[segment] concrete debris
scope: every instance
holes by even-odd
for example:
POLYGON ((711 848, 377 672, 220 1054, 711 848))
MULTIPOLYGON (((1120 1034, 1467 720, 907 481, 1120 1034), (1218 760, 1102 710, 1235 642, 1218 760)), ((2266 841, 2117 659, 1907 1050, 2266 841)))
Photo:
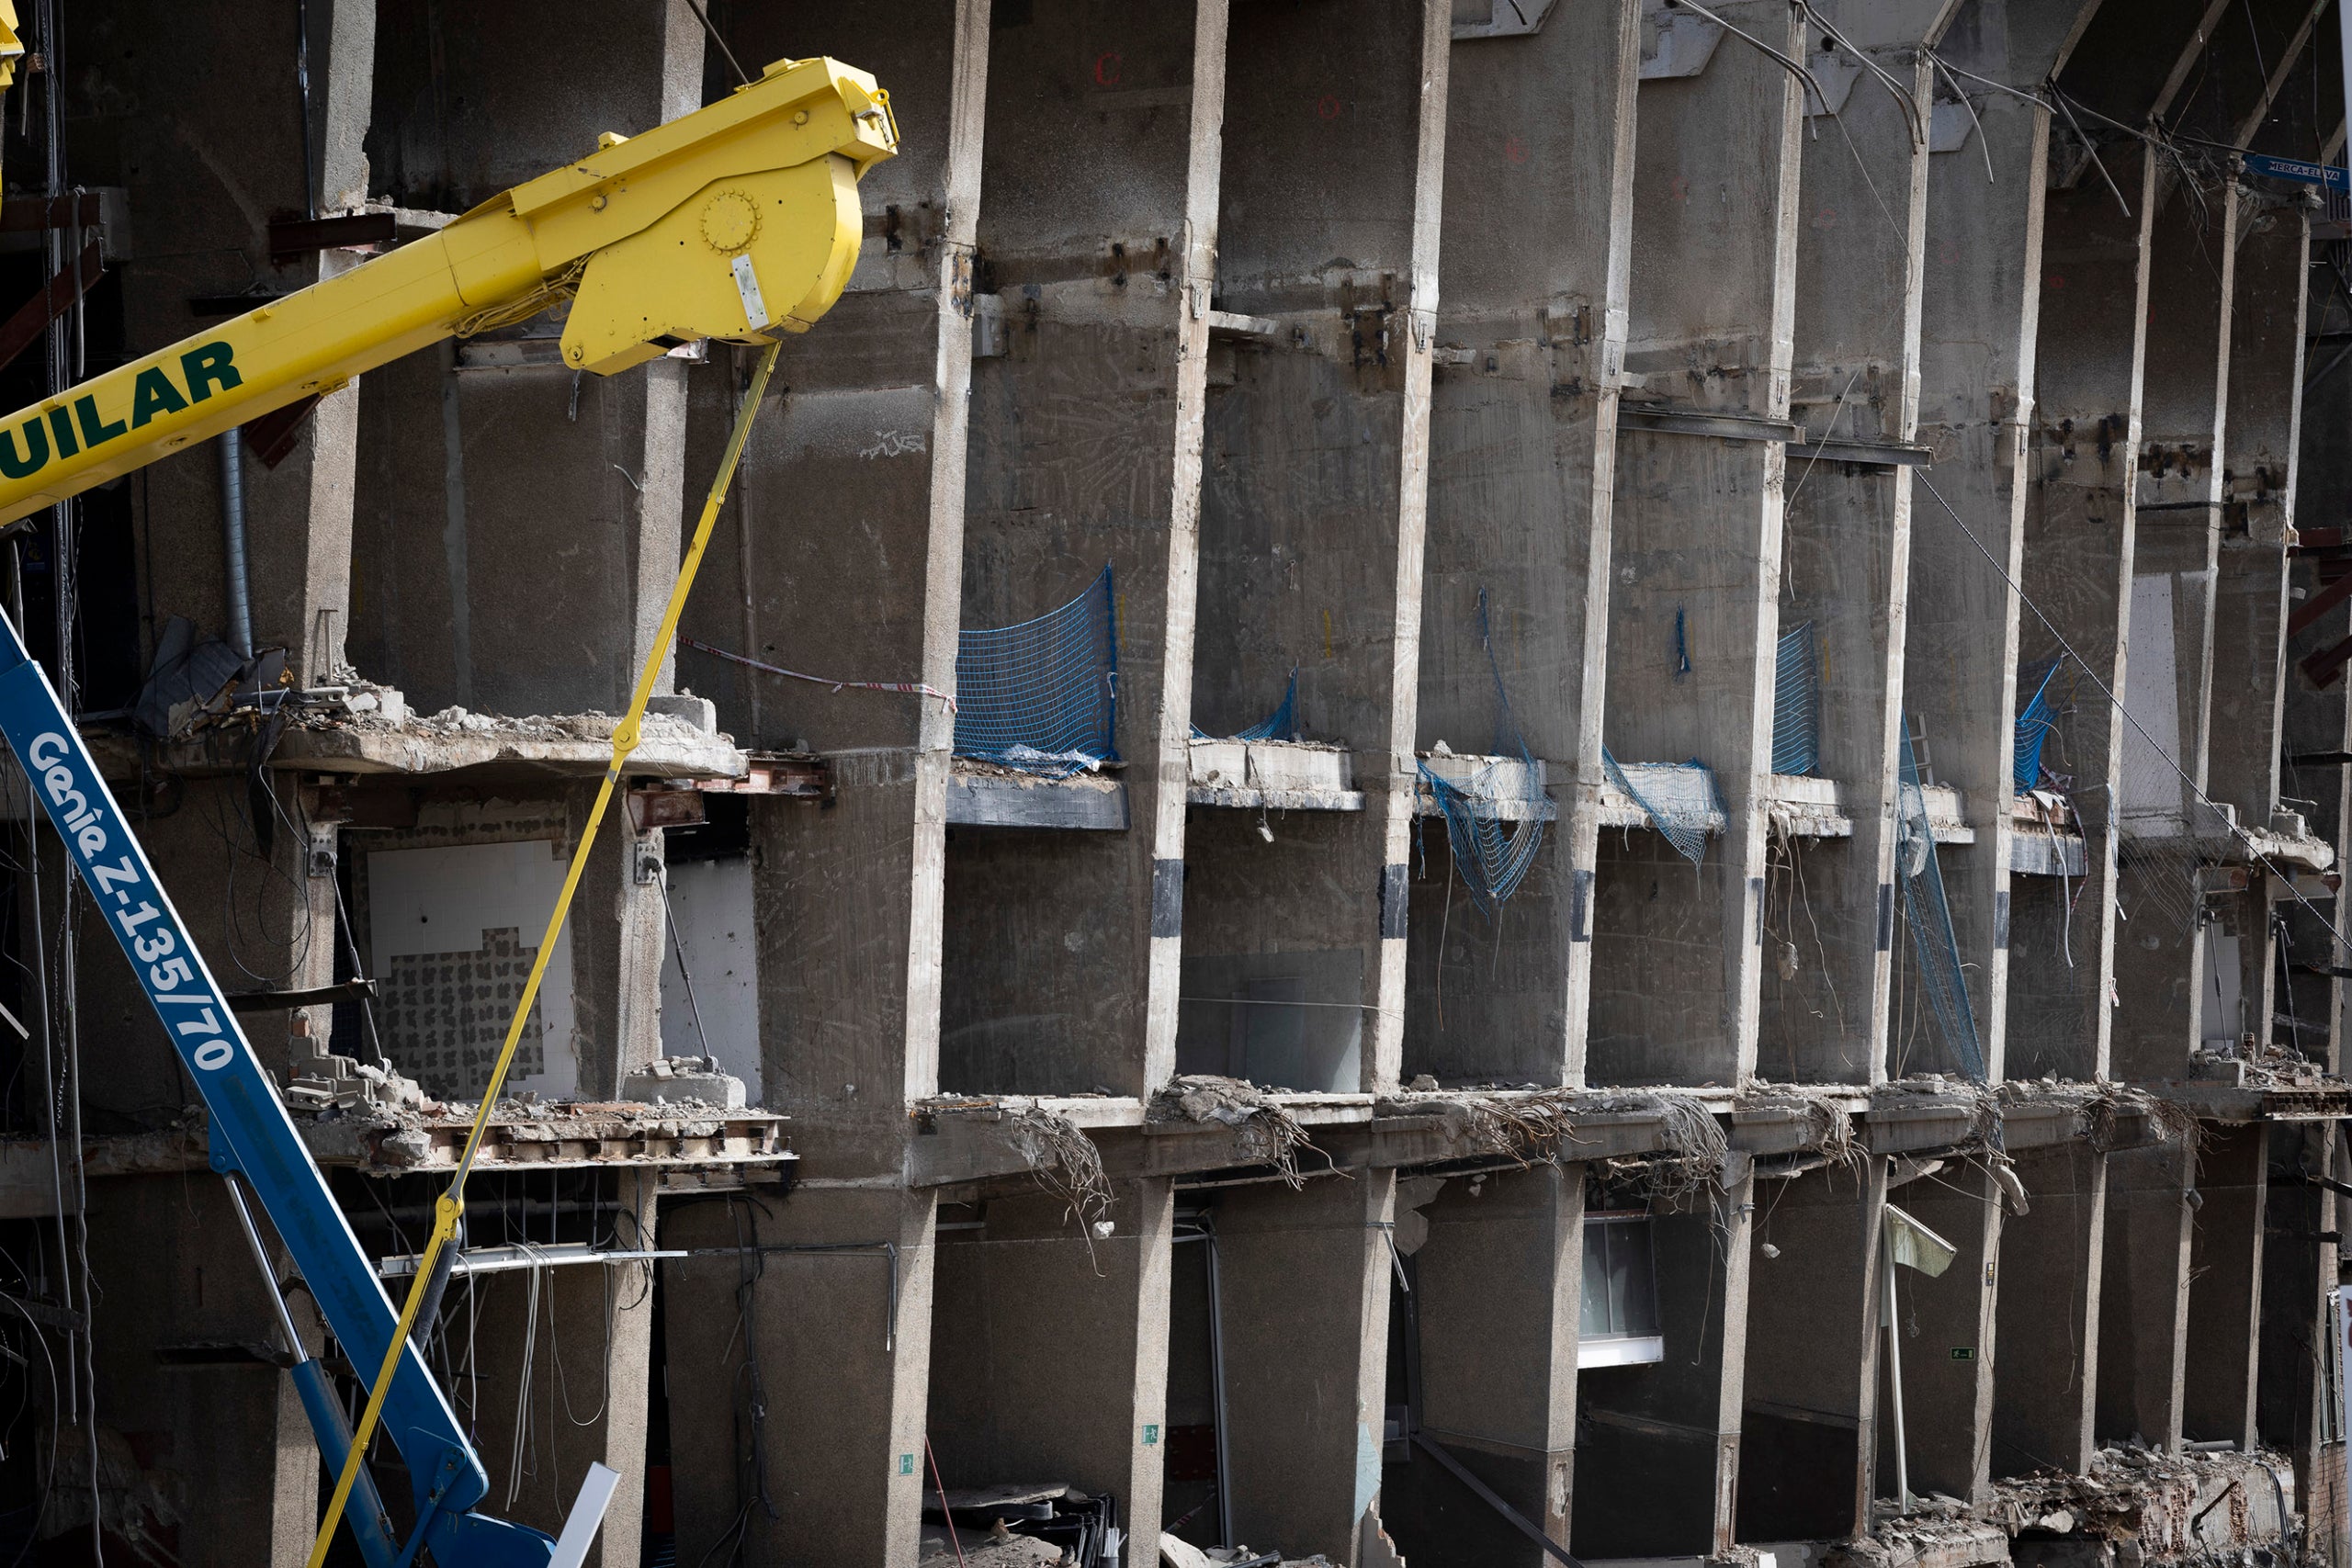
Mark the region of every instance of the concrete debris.
POLYGON ((2328 1083, 2324 1069, 2295 1052, 2269 1043, 2258 1043, 2250 1036, 2233 1044, 2203 1048, 2190 1054, 2188 1077, 2194 1081, 2224 1083, 2234 1087, 2315 1089, 2328 1083))
POLYGON ((1823 1164, 1849 1168, 1860 1164, 1867 1151, 1853 1134, 1853 1117, 1843 1101, 1845 1090, 1780 1084, 1757 1077, 1744 1087, 1736 1108, 1738 1111, 1758 1111, 1783 1109, 1799 1111, 1809 1122, 1808 1146, 1816 1150, 1823 1164))
POLYGON ((1064 1548, 1027 1536, 1006 1533, 960 1531, 953 1542, 944 1525, 925 1524, 922 1532, 918 1568, 943 1568, 961 1562, 967 1568, 1052 1568, 1068 1561, 1064 1548))
POLYGON ((2054 1537, 2083 1543, 2067 1561, 2114 1562, 2120 1568, 2210 1557, 2235 1560, 2245 1549, 2283 1542, 2301 1532, 2301 1521, 2288 1504, 2294 1483, 2291 1462, 2280 1454, 2185 1451, 2175 1455, 2131 1445, 2103 1449, 2091 1474, 2075 1475, 2048 1472, 1995 1483, 1991 1497, 1974 1512, 2021 1544, 2054 1537))
POLYGON ((659 1057, 626 1076, 622 1083, 621 1099, 654 1104, 688 1101, 711 1104, 726 1109, 740 1109, 747 1103, 744 1081, 720 1069, 716 1056, 659 1057))
POLYGON ((1219 1123, 1236 1130, 1243 1153, 1254 1162, 1272 1165, 1294 1190, 1305 1184, 1296 1166, 1296 1149, 1313 1145, 1304 1128, 1286 1108, 1257 1087, 1243 1080, 1210 1075, 1180 1075, 1162 1087, 1148 1106, 1148 1120, 1162 1122, 1219 1123))
POLYGON ((311 1035, 307 1018, 297 1014, 290 1031, 293 1055, 290 1077, 283 1093, 288 1110, 432 1112, 441 1108, 417 1083, 396 1071, 332 1053, 311 1035))

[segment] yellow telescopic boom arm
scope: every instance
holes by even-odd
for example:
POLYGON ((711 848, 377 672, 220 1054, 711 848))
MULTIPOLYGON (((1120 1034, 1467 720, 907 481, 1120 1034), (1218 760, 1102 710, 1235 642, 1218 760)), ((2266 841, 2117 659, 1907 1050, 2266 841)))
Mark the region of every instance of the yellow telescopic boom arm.
POLYGON ((865 168, 896 152, 897 133, 887 97, 869 74, 824 58, 778 62, 726 99, 631 139, 607 133, 595 154, 512 189, 420 240, 0 420, 0 524, 23 516, 293 402, 335 390, 361 373, 439 341, 514 323, 571 296, 560 345, 566 365, 607 375, 658 356, 671 346, 707 337, 752 344, 807 328, 842 295, 859 252, 863 223, 856 186, 865 168))

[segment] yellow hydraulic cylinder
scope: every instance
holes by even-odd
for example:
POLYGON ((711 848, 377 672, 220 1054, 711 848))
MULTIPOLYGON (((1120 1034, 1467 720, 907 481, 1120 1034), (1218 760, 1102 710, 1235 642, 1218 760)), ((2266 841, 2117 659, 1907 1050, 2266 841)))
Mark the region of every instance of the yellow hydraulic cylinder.
POLYGON ((425 237, 0 420, 0 524, 23 516, 287 405, 339 389, 358 374, 443 339, 514 323, 570 298, 560 348, 567 366, 609 375, 698 338, 764 343, 779 331, 803 332, 840 298, 857 258, 864 226, 855 186, 865 169, 897 150, 888 100, 869 74, 821 58, 777 62, 726 99, 636 137, 605 136, 596 153, 508 191, 425 237))

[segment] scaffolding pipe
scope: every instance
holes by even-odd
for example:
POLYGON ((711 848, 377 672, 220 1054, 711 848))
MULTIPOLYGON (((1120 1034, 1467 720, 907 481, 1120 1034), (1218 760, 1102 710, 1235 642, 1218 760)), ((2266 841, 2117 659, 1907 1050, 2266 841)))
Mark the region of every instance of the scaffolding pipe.
POLYGON ((232 428, 216 439, 221 487, 229 639, 235 652, 249 660, 254 652, 250 613, 245 501, 240 428, 232 428))

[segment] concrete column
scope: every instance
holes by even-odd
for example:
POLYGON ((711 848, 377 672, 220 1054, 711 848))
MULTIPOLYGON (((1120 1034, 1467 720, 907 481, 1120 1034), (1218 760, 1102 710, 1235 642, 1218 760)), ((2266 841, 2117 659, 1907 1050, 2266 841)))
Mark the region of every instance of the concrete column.
POLYGON ((1743 1453, 1738 1487, 1738 1537, 1749 1542, 1848 1537, 1869 1529, 1872 1467, 1877 1463, 1883 1210, 1888 1198, 1886 1160, 1870 1157, 1854 1169, 1829 1168, 1758 1184, 1742 1416, 1743 1453))
MULTIPOLYGON (((1413 1290, 1390 1303, 1403 1322, 1408 1367, 1418 1364, 1418 1428, 1565 1549, 1569 1545, 1581 1295, 1585 1195, 1583 1167, 1566 1166, 1447 1181, 1424 1208, 1428 1237, 1411 1255, 1413 1290)), ((1532 1568, 1547 1559, 1542 1549, 1427 1454, 1418 1450, 1384 1471, 1382 1519, 1408 1562, 1435 1568, 1489 1564, 1532 1568)), ((1400 1191, 1399 1247, 1410 1247, 1405 1209, 1417 1183, 1400 1191)))
MULTIPOLYGON (((1895 933, 1894 871, 1914 470, 1908 464, 1841 462, 1792 453, 1778 613, 1782 634, 1810 624, 1817 668, 1818 776, 1836 781, 1851 838, 1796 840, 1776 835, 1768 857, 1763 942, 1772 964, 1761 982, 1758 1068, 1797 1081, 1875 1082, 1887 1074, 1887 1009, 1895 933)), ((1792 415, 1812 438, 1891 446, 1913 442, 1918 417, 1923 271, 1930 164, 1926 124, 1936 85, 1920 50, 1939 38, 1959 0, 1886 6, 1849 2, 1823 15, 1904 89, 1900 97, 1869 70, 1849 85, 1834 127, 1811 101, 1809 123, 1825 133, 1804 143, 1792 415)), ((1931 1031, 1912 1042, 1901 1066, 1982 1070, 1931 1031)))
POLYGON ((767 1566, 820 1562, 895 1568, 916 1560, 922 1499, 931 1486, 924 1458, 933 1272, 933 1195, 874 1188, 800 1186, 781 1207, 743 1197, 675 1204, 663 1216, 663 1246, 694 1253, 662 1264, 676 1546, 679 1562, 722 1557, 740 1525, 747 1562, 767 1566), (741 1321, 741 1332, 711 1331, 741 1321))
POLYGON ((1615 423, 1630 288, 1635 84, 1642 7, 1613 1, 1552 13, 1534 35, 1461 39, 1453 54, 1447 143, 1444 301, 1436 328, 1442 357, 1432 392, 1427 618, 1418 706, 1418 746, 1485 750, 1494 727, 1494 680, 1475 630, 1477 591, 1490 592, 1494 655, 1529 750, 1543 762, 1558 815, 1498 935, 1510 942, 1510 960, 1498 965, 1475 914, 1443 953, 1450 858, 1434 821, 1423 828, 1430 874, 1414 883, 1412 982, 1408 1000, 1405 1072, 1456 1079, 1581 1084, 1591 978, 1592 897, 1606 661, 1615 423), (1551 112, 1567 92, 1579 112, 1551 112))
MULTIPOLYGON (((1699 75, 1645 79, 1634 182, 1633 287, 1612 528, 1606 744, 1620 762, 1702 761, 1711 768, 1729 824, 1694 872, 1655 833, 1608 836, 1600 848, 1589 1076, 1598 1083, 1735 1083, 1756 1070, 1772 670, 1781 568, 1784 453, 1777 438, 1790 410, 1804 92, 1793 74, 1747 42, 1724 36, 1699 75), (1751 423, 1643 429, 1633 416, 1656 410, 1751 423)), ((1797 14, 1786 6, 1744 0, 1718 13, 1756 39, 1792 57, 1804 52, 1797 14)))
POLYGON ((1649 1201, 1664 1359, 1656 1366, 1589 1370, 1578 1376, 1579 1425, 1589 1437, 1577 1452, 1573 1550, 1581 1558, 1724 1555, 1734 1543, 1752 1269, 1751 1235, 1757 1187, 1751 1163, 1737 1156, 1729 1179, 1675 1199, 1649 1201))
POLYGON ((2187 1441, 2231 1440, 2250 1450, 2256 1440, 2269 1167, 2269 1126, 2256 1123, 2210 1126, 2199 1151, 2194 1182, 2200 1202, 2192 1209, 2182 1435, 2187 1441))
POLYGON ((1378 1523, 1394 1255, 1390 1248, 1396 1188, 1394 1171, 1366 1168, 1312 1182, 1302 1191, 1261 1185, 1224 1190, 1213 1211, 1222 1286, 1226 1403, 1234 1530, 1240 1540, 1277 1542, 1289 1557, 1321 1552, 1353 1568, 1366 1522, 1378 1523))
MULTIPOLYGON (((1987 1494, 1993 1459, 1997 1273, 2005 1212, 1996 1186, 1984 1168, 1973 1161, 1944 1160, 1939 1168, 1892 1190, 1889 1199, 1957 1248, 1957 1258, 1940 1278, 1898 1269, 1896 1331, 1904 1337, 1904 1404, 1907 1465, 1913 1495, 1941 1493, 1975 1502, 1987 1494)), ((1882 1392, 1876 1460, 1877 1496, 1894 1495, 1892 1409, 1882 1392)), ((2042 1291, 2052 1280, 2030 1277, 2017 1284, 2019 1292, 2042 1291)))
POLYGON ((2031 1212, 2002 1225, 1996 1280, 1997 1357, 1995 1369, 1990 1469, 1996 1479, 2047 1469, 2087 1473, 2097 1450, 2092 1417, 2099 1389, 2102 1279, 2108 1256, 2106 1235, 2109 1156, 2079 1144, 2018 1155, 2018 1172, 2030 1196, 2031 1212))
MULTIPOLYGON (((609 1338, 605 1355, 607 1398, 603 1422, 604 1462, 621 1477, 607 1509, 592 1560, 604 1568, 636 1568, 640 1560, 647 1474, 647 1437, 652 1388, 654 1265, 620 1269, 608 1283, 615 1295, 607 1318, 609 1338)), ((657 1212, 658 1173, 638 1169, 617 1175, 620 1203, 631 1221, 628 1232, 638 1248, 661 1247, 657 1212)))
MULTIPOLYGON (((665 954, 662 830, 637 833, 618 790, 598 829, 568 923, 573 948, 573 1000, 581 1094, 590 1100, 616 1099, 627 1074, 661 1054, 661 973, 665 954)), ((582 784, 568 789, 568 851, 576 854, 596 787, 582 784)), ((536 931, 523 940, 537 943, 536 931)))
POLYGON ((2197 1182, 2194 1151, 2177 1143, 2121 1151, 2109 1156, 2108 1219, 2098 1337, 2099 1371, 2096 1429, 2101 1440, 2137 1438, 2151 1447, 2175 1451, 2182 1440, 2184 1373, 2188 1337, 2192 1211, 2188 1197, 2197 1182))
MULTIPOLYGON (((2018 656, 2041 657, 2049 633, 2035 621, 2021 626, 2013 581, 2021 573, 2028 487, 2020 484, 2033 418, 2035 358, 2041 310, 2050 110, 1963 77, 1956 85, 1973 116, 1968 141, 1952 152, 1930 156, 1922 310, 1920 442, 1935 449, 1935 465, 1916 498, 1905 643, 1905 705, 1929 738, 1936 780, 1957 787, 1975 843, 1938 850, 1939 866, 1990 1077, 2003 1077, 2007 1038, 2011 901, 2055 907, 2064 897, 2056 881, 2011 885, 2014 728, 2018 656)), ((1938 51, 1955 68, 2031 95, 2064 63, 2099 0, 2053 7, 2023 0, 1968 0, 1952 17, 1938 51)), ((1954 77, 1944 77, 1937 113, 1960 109, 1954 77)))
MULTIPOLYGON (((2241 189, 2240 244, 2237 249, 2216 615, 2208 790, 2216 801, 2233 807, 2242 825, 2267 829, 2276 810, 2302 815, 2307 829, 2324 833, 2305 807, 2281 801, 2281 753, 2287 745, 2285 624, 2292 609, 2287 545, 2294 527, 2309 258, 2309 212, 2299 203, 2273 203, 2241 189)), ((2199 1032, 2202 1040, 2253 1035, 2324 1056, 2330 1031, 2324 1016, 2277 1026, 2281 977, 2276 922, 2297 907, 2276 901, 2284 887, 2257 874, 2246 894, 2221 908, 2222 920, 2207 940, 2234 937, 2239 1008, 2236 1016, 2210 1020, 2199 1032)), ((2214 1002, 2210 983, 2199 978, 2199 1013, 2214 1002)))
POLYGON ((1230 1062, 1236 1009, 1209 1003, 1184 1009, 1177 1065, 1317 1090, 1377 1089, 1396 1083, 1406 996, 1406 880, 1415 799, 1412 730, 1421 636, 1422 538, 1429 458, 1431 335, 1447 92, 1447 10, 1354 1, 1305 11, 1248 10, 1236 17, 1229 48, 1216 302, 1257 324, 1214 344, 1201 528, 1199 637, 1190 687, 1191 711, 1212 733, 1230 733, 1272 711, 1295 668, 1300 731, 1348 746, 1362 811, 1285 813, 1266 843, 1258 813, 1195 811, 1186 851, 1186 996, 1233 996, 1284 969, 1305 976, 1306 1003, 1363 1009, 1352 1059, 1318 1055, 1308 1075, 1273 1078, 1251 1061, 1230 1062), (1351 55, 1361 63, 1303 102, 1297 62, 1351 55), (1333 231, 1346 233, 1344 264, 1332 261, 1333 231))
MULTIPOLYGON (((928 107, 903 119, 901 151, 860 182, 871 237, 844 296, 820 330, 787 342, 777 377, 786 387, 756 424, 685 628, 700 641, 795 670, 954 687, 962 559, 973 313, 971 276, 989 35, 986 0, 933 0, 916 10, 834 12, 740 8, 729 14, 731 51, 747 65, 820 50, 871 71, 904 102, 928 107)), ((769 1101, 804 1119, 795 1143, 809 1171, 897 1171, 905 1131, 904 1101, 937 1089, 946 784, 955 717, 936 699, 826 688, 778 679, 689 649, 679 655, 683 679, 719 703, 721 728, 754 747, 813 749, 827 767, 834 798, 821 809, 790 799, 750 802, 764 1078, 769 1101)), ((708 474, 731 427, 750 366, 741 357, 693 372, 695 474, 708 474)))
POLYGON ((1095 9, 1073 0, 1047 0, 1008 17, 994 30, 979 246, 988 260, 985 308, 1002 324, 999 348, 975 366, 963 567, 963 625, 993 628, 1028 620, 1069 602, 1112 568, 1118 645, 1116 740, 1129 829, 1057 834, 959 829, 948 852, 941 1080, 959 1091, 1145 1094, 1173 1072, 1198 516, 1198 477, 1226 56, 1225 0, 1138 13, 1104 33, 1095 9))
POLYGON ((2153 190, 2151 298, 2164 301, 2161 329, 2148 332, 2124 684, 2125 707, 2137 725, 2125 727, 2114 797, 2124 836, 2119 886, 2120 909, 2132 922, 2116 945, 2115 977, 2120 997, 2110 1055, 2114 1076, 2131 1080, 2176 1077, 2197 1042, 2208 930, 2195 882, 2199 791, 2206 784, 2227 410, 2239 192, 2234 181, 2209 192, 2166 178, 2153 190))
POLYGON ((2298 1483, 2297 1508, 2307 1514, 2316 1487, 2336 1478, 2338 1450, 2321 1445, 2320 1432, 2335 1422, 2321 1403, 2335 1397, 2324 1371, 2324 1347, 2332 1329, 2330 1295, 2335 1285, 2337 1245, 2319 1238, 2335 1228, 2342 1200, 2305 1178, 2330 1173, 2337 1132, 2334 1127, 2285 1125, 2269 1128, 2269 1171, 2262 1262, 2260 1338, 2255 1426, 2261 1445, 2292 1456, 2298 1483))
POLYGON ((933 1309, 928 1430, 948 1488, 1051 1478, 1117 1497, 1121 1527, 1136 1541, 1157 1541, 1160 1530, 1173 1201, 1170 1182, 1148 1179, 1120 1185, 1110 1236, 1093 1235, 1060 1199, 1035 1194, 987 1201, 980 1231, 942 1235, 933 1309))
POLYGON ((2147 230, 2155 191, 2154 163, 2110 158, 2132 217, 2098 176, 2048 197, 2038 333, 2035 421, 2025 460, 2030 479, 2020 583, 2055 626, 2019 645, 2020 658, 2032 663, 2055 651, 2062 637, 2088 668, 2069 667, 2054 705, 2064 708, 2045 747, 2045 766, 2074 778, 2070 799, 2083 825, 2087 875, 2053 896, 2041 889, 2012 908, 2006 1076, 2105 1077, 2115 998, 2109 979, 2116 942, 2114 790, 2120 768, 2124 726, 2093 680, 2119 693, 2132 574, 2132 513, 2143 358, 2148 303, 2147 230))

